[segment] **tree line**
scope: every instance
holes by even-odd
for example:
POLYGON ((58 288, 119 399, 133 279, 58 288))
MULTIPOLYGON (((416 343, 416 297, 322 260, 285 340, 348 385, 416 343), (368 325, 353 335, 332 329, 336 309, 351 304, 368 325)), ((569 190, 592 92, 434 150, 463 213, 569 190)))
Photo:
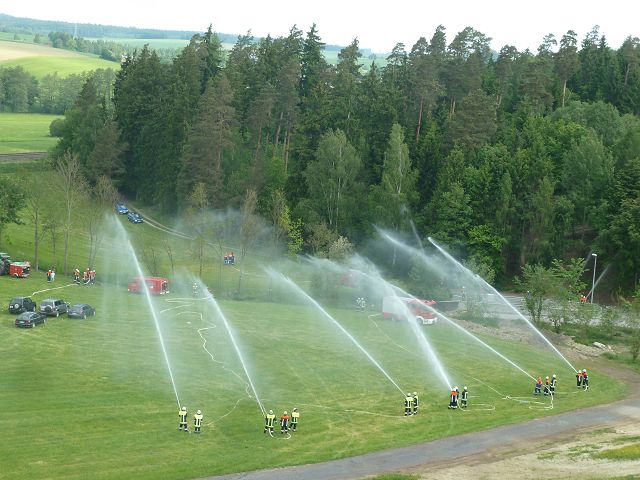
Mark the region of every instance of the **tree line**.
POLYGON ((429 40, 422 36, 410 49, 397 43, 383 67, 362 68, 362 53, 357 39, 340 51, 336 66, 326 63, 321 38, 314 24, 306 34, 294 26, 285 37, 254 39, 251 34, 241 35, 227 55, 211 26, 204 35, 196 35, 170 64, 163 64, 156 52, 146 47, 126 57, 113 85, 113 105, 106 105, 93 79, 87 79, 73 108, 67 112, 63 136, 53 155, 59 159, 68 151, 77 156, 90 182, 107 174, 124 194, 174 213, 188 208, 197 188, 212 209, 241 208, 249 192, 255 192, 257 211, 282 230, 282 241, 302 235, 305 249, 320 255, 340 236, 362 247, 377 226, 411 233, 412 226, 448 244, 458 256, 491 268, 499 282, 509 281, 525 264, 550 264, 553 259, 585 256, 594 249, 612 265, 611 274, 623 289, 634 289, 640 264, 640 39, 628 37, 619 49, 610 48, 596 26, 581 42, 571 30, 559 39, 547 34, 535 53, 506 45, 496 54, 489 48, 490 37, 468 26, 448 41, 445 27, 439 26, 429 40), (289 215, 280 223, 278 211, 289 215))

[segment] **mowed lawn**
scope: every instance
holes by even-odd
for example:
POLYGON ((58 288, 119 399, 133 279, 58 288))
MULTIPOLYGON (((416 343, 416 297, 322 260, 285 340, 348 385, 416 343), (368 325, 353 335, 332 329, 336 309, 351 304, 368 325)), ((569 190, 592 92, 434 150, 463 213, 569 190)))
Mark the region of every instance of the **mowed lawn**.
POLYGON ((64 117, 58 115, 15 113, 8 113, 4 112, 0 114, 0 153, 18 153, 40 151, 46 151, 55 145, 58 139, 49 135, 49 126, 53 120, 64 117))
POLYGON ((119 63, 107 61, 95 55, 87 54, 54 48, 50 46, 6 41, 0 41, 0 67, 11 67, 20 66, 39 79, 49 74, 56 72, 63 77, 73 74, 78 74, 101 68, 105 69, 110 68, 116 70, 120 67, 119 63))
MULTIPOLYGON (((101 285, 77 286, 60 274, 52 285, 40 274, 28 279, 0 278, 0 362, 3 372, 0 393, 0 427, 4 435, 0 456, 3 477, 15 479, 146 478, 182 479, 335 459, 539 417, 619 398, 625 391, 623 384, 592 371, 590 391, 576 390, 571 369, 550 351, 484 337, 485 341, 532 374, 558 373, 559 385, 553 408, 549 398, 532 396, 533 384, 528 377, 445 323, 422 328, 453 384, 470 386, 471 397, 469 411, 447 410, 448 390, 424 355, 407 323, 382 320, 375 312, 335 309, 327 310, 385 370, 387 377, 333 323, 315 309, 302 305, 221 300, 219 305, 225 319, 217 314, 213 301, 174 293, 152 300, 158 322, 157 328, 146 297, 126 293, 127 274, 101 285), (55 317, 33 329, 16 329, 6 307, 12 295, 35 293, 35 301, 57 296, 71 302, 87 302, 98 308, 98 316, 81 321, 55 317), (297 406, 301 413, 300 430, 290 438, 276 431, 276 439, 263 434, 262 407, 280 414, 297 406), (205 416, 203 434, 177 432, 177 411, 180 403, 188 406, 190 426, 195 409, 202 409, 205 416), (419 416, 403 417, 403 392, 417 390, 422 398, 419 416), (246 365, 242 365, 224 321, 229 324, 246 365), (165 359, 158 330, 162 335, 170 370, 165 359)), ((297 298, 290 290, 289 300, 297 298)))

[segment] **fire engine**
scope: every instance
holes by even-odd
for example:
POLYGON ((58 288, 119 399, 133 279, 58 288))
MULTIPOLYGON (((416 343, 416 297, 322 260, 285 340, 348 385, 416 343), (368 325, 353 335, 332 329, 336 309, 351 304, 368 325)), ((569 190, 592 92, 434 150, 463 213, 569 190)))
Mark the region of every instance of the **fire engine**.
POLYGON ((135 277, 128 285, 128 291, 132 293, 144 293, 144 285, 145 283, 148 290, 151 295, 161 295, 169 293, 169 283, 167 278, 159 277, 135 277))
POLYGON ((437 316, 433 311, 437 302, 433 300, 426 300, 409 297, 388 296, 383 298, 382 309, 382 313, 385 318, 390 318, 396 320, 405 320, 409 318, 413 318, 420 323, 424 325, 433 325, 437 320, 437 316))
POLYGON ((13 276, 17 278, 25 278, 30 275, 31 263, 26 261, 24 262, 11 262, 9 266, 9 275, 13 276))

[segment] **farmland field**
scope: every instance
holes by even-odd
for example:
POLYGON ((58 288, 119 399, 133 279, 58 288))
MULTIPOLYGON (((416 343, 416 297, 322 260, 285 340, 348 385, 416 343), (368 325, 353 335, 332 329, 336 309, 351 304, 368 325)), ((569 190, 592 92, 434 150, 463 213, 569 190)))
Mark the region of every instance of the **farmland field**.
POLYGON ((9 153, 38 152, 45 151, 54 146, 58 139, 49 135, 49 125, 54 120, 62 116, 42 114, 10 113, 4 112, 0 114, 0 153, 9 153))
MULTIPOLYGON (((277 276, 268 278, 255 255, 233 267, 223 267, 210 252, 204 277, 220 306, 206 296, 191 297, 195 266, 188 239, 169 236, 148 224, 134 225, 110 213, 96 263, 99 285, 75 285, 61 271, 59 240, 57 257, 48 238, 43 245, 41 265, 46 268, 56 264, 59 272, 53 284, 47 283, 43 272, 26 279, 0 277, 0 363, 3 367, 0 409, 3 444, 0 454, 3 475, 13 479, 57 478, 187 478, 329 460, 545 416, 619 398, 627 390, 621 383, 593 370, 591 383, 608 387, 576 392, 572 371, 559 357, 541 346, 482 334, 481 339, 533 375, 558 373, 559 387, 555 400, 532 397, 532 380, 444 322, 422 328, 452 383, 469 386, 471 394, 469 411, 447 410, 448 388, 425 356, 409 324, 382 319, 376 298, 364 313, 346 305, 325 305, 326 314, 302 301, 296 290, 277 276), (96 307, 99 314, 82 322, 56 317, 33 329, 16 329, 6 308, 12 296, 30 294, 39 304, 43 298, 58 297, 71 303, 86 302, 96 307), (137 271, 128 238, 144 267, 170 243, 177 268, 173 274, 165 257, 159 262, 158 273, 171 277, 171 294, 150 299, 127 293, 126 284, 137 271), (300 430, 290 437, 276 432, 275 439, 263 433, 262 409, 272 409, 278 415, 295 407, 301 411, 300 430), (195 409, 202 409, 205 416, 202 436, 177 432, 177 411, 180 404, 188 406, 190 426, 195 409), (403 417, 404 392, 416 390, 421 396, 420 415, 403 417), (241 288, 246 301, 229 294, 241 288)), ((10 225, 3 236, 2 248, 18 260, 31 258, 33 229, 28 225, 10 225)), ((88 236, 74 226, 69 267, 86 267, 88 236)), ((296 273, 296 279, 314 298, 320 291, 299 265, 278 261, 271 268, 296 273)), ((331 297, 350 297, 354 291, 333 281, 331 297)), ((74 213, 76 226, 83 220, 83 208, 74 213)))
POLYGON ((37 78, 41 78, 48 74, 56 72, 61 76, 86 72, 100 68, 119 69, 119 63, 104 60, 94 55, 83 54, 62 49, 58 49, 48 46, 8 41, 0 41, 0 67, 10 67, 21 66, 37 78))

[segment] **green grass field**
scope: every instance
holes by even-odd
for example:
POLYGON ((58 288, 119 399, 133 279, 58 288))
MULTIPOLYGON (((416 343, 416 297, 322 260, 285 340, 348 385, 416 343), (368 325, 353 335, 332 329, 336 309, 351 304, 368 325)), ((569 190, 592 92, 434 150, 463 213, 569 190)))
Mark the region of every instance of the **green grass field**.
POLYGON ((119 69, 119 64, 102 59, 95 55, 85 54, 56 48, 46 45, 0 40, 0 67, 11 67, 20 66, 39 79, 46 75, 56 72, 62 77, 74 74, 78 74, 101 68, 105 69, 110 68, 115 70, 119 69))
POLYGON ((49 126, 54 119, 61 118, 62 116, 42 114, 10 113, 0 113, 0 153, 17 153, 39 151, 45 151, 54 146, 58 139, 49 135, 49 126))
MULTIPOLYGON (((0 427, 4 435, 0 458, 3 478, 98 479, 183 479, 336 459, 540 417, 620 398, 627 388, 619 382, 592 370, 590 391, 575 390, 572 370, 547 348, 485 336, 481 338, 534 376, 558 373, 559 387, 553 405, 548 397, 532 397, 533 383, 526 375, 442 321, 433 326, 420 327, 438 355, 451 383, 470 386, 469 411, 447 409, 449 389, 423 353, 409 324, 382 319, 376 306, 365 312, 328 306, 327 310, 379 364, 388 377, 320 311, 304 304, 291 288, 275 279, 266 278, 256 251, 242 265, 242 296, 255 300, 233 300, 239 282, 238 269, 225 266, 210 252, 203 277, 217 298, 223 317, 218 314, 213 301, 189 295, 195 267, 190 241, 168 236, 148 224, 134 225, 111 213, 106 222, 96 267, 101 284, 89 286, 74 285, 61 271, 62 238, 58 239, 55 256, 49 237, 42 243, 42 267, 57 266, 58 274, 52 285, 40 271, 25 280, 0 276, 0 362, 2 369, 0 396, 0 427), (59 297, 71 303, 88 302, 97 308, 98 316, 82 321, 54 317, 33 329, 16 329, 6 307, 15 295, 31 295, 39 304, 44 298, 59 297), (130 238, 142 263, 148 265, 152 247, 160 257, 159 273, 171 277, 171 294, 151 299, 176 385, 174 390, 149 303, 144 296, 126 293, 126 283, 137 271, 125 237, 130 238), (261 406, 278 414, 297 406, 301 413, 300 430, 290 438, 276 433, 276 439, 264 434, 261 406), (177 432, 178 403, 188 406, 190 425, 195 409, 202 409, 205 416, 202 436, 177 432), (403 417, 403 392, 416 390, 421 395, 420 415, 403 417), (247 377, 224 321, 231 327, 249 372, 247 377), (163 248, 168 243, 173 251, 176 271, 171 273, 163 248)), ((26 220, 25 225, 11 225, 4 232, 0 248, 19 260, 32 258, 33 230, 26 220)), ((74 214, 69 268, 87 266, 88 237, 81 227, 85 209, 81 206, 74 214)), ((334 280, 332 297, 354 295, 334 280)), ((316 295, 300 265, 296 277, 316 295)), ((281 270, 286 264, 272 257, 274 267, 281 270)), ((26 174, 49 174, 30 170, 26 174)))

